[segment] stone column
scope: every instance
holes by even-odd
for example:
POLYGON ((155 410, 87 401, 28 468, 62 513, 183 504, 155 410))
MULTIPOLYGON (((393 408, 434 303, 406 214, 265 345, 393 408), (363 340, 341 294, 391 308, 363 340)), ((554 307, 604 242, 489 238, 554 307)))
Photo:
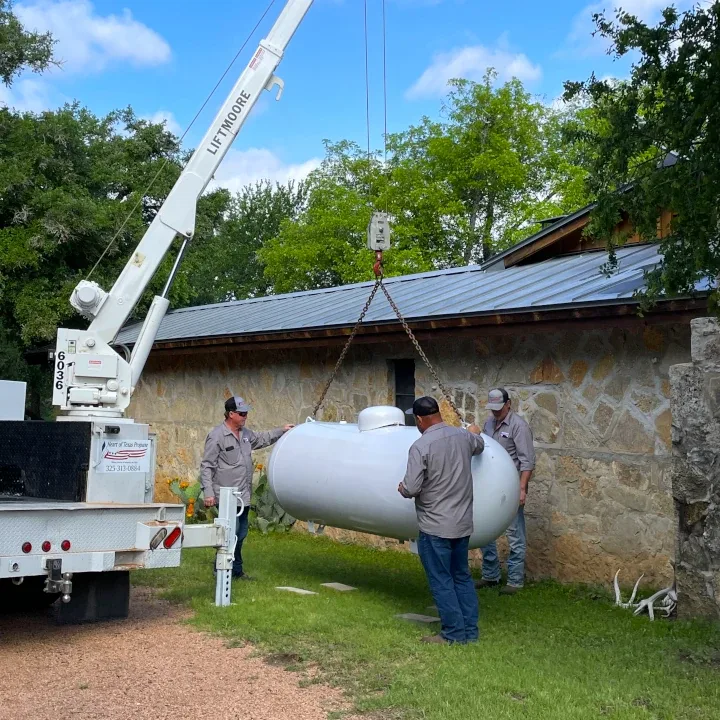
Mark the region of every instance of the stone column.
POLYGON ((692 363, 670 366, 673 449, 672 486, 678 525, 678 542, 675 573, 678 593, 678 612, 680 617, 702 617, 720 619, 720 324, 716 318, 698 318, 691 322, 692 338, 691 343, 692 363))

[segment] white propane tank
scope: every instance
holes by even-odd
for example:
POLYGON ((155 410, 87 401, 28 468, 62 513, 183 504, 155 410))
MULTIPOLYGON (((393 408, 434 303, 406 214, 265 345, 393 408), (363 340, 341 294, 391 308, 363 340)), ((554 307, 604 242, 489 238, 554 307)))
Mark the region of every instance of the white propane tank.
MULTIPOLYGON (((414 502, 400 496, 396 488, 405 475, 409 448, 420 435, 416 427, 405 426, 405 413, 394 406, 368 407, 359 414, 357 424, 307 421, 284 434, 275 445, 268 464, 268 481, 278 501, 284 510, 300 520, 402 540, 417 539, 418 531, 414 502)), ((474 531, 470 539, 470 548, 481 547, 499 537, 509 526, 518 509, 520 489, 518 473, 510 456, 499 443, 484 434, 485 451, 471 460, 474 485, 474 531)))

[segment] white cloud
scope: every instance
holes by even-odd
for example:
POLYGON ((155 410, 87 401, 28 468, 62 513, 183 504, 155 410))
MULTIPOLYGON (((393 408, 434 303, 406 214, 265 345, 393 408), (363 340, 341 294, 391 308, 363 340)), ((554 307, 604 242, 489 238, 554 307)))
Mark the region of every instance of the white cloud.
POLYGON ((159 110, 151 115, 141 117, 143 119, 154 124, 159 124, 164 122, 168 131, 180 137, 182 134, 183 130, 175 118, 172 112, 164 110, 159 110))
POLYGON ((53 105, 58 105, 62 102, 52 102, 50 89, 44 81, 32 78, 18 80, 10 89, 0 82, 0 106, 6 106, 22 112, 40 113, 53 105))
POLYGON ((252 148, 245 150, 238 150, 230 149, 223 162, 218 169, 216 175, 208 189, 224 187, 235 193, 245 186, 263 180, 269 180, 273 182, 285 183, 291 180, 301 180, 320 165, 322 159, 312 158, 300 164, 287 164, 274 152, 265 148, 252 148))
POLYGON ((447 84, 450 79, 461 78, 480 81, 490 66, 497 71, 499 80, 505 81, 515 77, 525 82, 537 81, 542 75, 541 68, 530 61, 525 54, 509 52, 503 41, 500 47, 493 49, 480 45, 469 46, 455 49, 445 53, 439 53, 434 56, 431 64, 420 77, 406 92, 406 99, 415 99, 424 97, 443 96, 447 91, 447 84))
POLYGON ((676 0, 672 3, 667 0, 622 0, 616 3, 599 2, 588 5, 575 16, 568 40, 569 44, 575 47, 582 47, 585 54, 596 54, 604 52, 609 46, 608 41, 598 35, 591 35, 597 29, 592 19, 593 14, 604 12, 607 18, 615 19, 615 8, 620 7, 625 12, 635 16, 644 23, 655 24, 660 20, 662 11, 670 5, 674 5, 678 10, 686 9, 692 5, 692 0, 676 0))
POLYGON ((62 63, 63 71, 91 73, 101 71, 109 65, 119 62, 130 63, 136 66, 150 66, 166 63, 172 54, 169 45, 158 33, 133 18, 130 10, 124 9, 120 15, 97 15, 91 0, 35 0, 31 2, 18 3, 13 9, 21 21, 29 30, 49 31, 57 42, 55 49, 56 56, 62 63))

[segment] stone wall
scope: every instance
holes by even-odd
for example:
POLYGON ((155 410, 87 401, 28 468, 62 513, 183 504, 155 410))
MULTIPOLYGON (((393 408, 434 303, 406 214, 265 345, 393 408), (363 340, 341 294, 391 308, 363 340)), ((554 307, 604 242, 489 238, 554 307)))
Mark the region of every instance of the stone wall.
MULTIPOLYGON (((679 325, 571 332, 447 339, 422 344, 468 421, 485 419, 484 403, 488 388, 503 384, 510 392, 514 405, 534 429, 538 459, 526 506, 529 543, 527 569, 530 577, 552 577, 565 581, 608 581, 622 567, 621 579, 630 582, 644 572, 648 583, 661 584, 670 579, 676 544, 669 470, 671 435, 669 366, 689 360, 689 326, 679 325)), ((249 426, 262 429, 290 422, 302 422, 309 415, 340 351, 336 348, 245 352, 208 351, 195 354, 152 355, 131 407, 134 418, 151 423, 158 437, 157 499, 167 499, 166 478, 178 476, 196 478, 207 429, 222 420, 222 403, 231 393, 243 394, 254 406, 249 426)), ((393 404, 394 382, 392 360, 415 357, 410 343, 361 345, 352 348, 327 398, 322 419, 354 421, 359 410, 371 404, 393 404)), ((430 374, 416 357, 416 394, 438 394, 430 374)), ((371 543, 398 547, 396 542, 372 537, 371 543)), ((335 531, 337 537, 360 539, 357 534, 335 531)))
POLYGON ((679 614, 686 617, 697 616, 720 619, 720 325, 716 319, 702 318, 692 321, 692 362, 671 367, 670 374, 672 393, 673 428, 673 461, 672 486, 677 510, 678 536, 676 575, 679 614))

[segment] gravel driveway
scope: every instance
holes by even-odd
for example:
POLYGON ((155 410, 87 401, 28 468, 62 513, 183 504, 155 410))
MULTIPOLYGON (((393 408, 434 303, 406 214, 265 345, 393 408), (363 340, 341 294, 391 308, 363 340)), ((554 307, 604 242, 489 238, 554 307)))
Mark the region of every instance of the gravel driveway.
POLYGON ((125 621, 58 628, 46 617, 0 617, 0 720, 56 720, 62 718, 117 720, 177 720, 211 718, 215 720, 325 720, 329 711, 347 708, 340 691, 317 684, 299 688, 300 675, 252 656, 252 648, 227 648, 220 638, 206 635, 180 623, 188 612, 162 601, 143 588, 135 588, 132 595, 130 617, 125 621))

